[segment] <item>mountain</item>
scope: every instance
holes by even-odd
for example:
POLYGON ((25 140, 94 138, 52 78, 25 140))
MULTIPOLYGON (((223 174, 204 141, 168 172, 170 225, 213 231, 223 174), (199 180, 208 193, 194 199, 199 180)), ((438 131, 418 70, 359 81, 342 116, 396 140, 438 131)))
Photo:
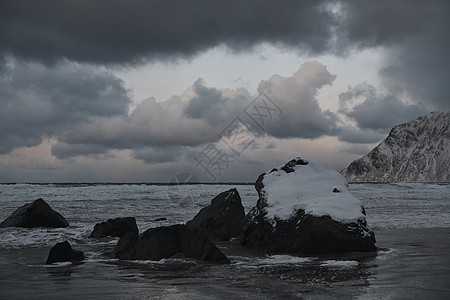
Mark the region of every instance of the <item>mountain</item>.
POLYGON ((365 156, 352 162, 348 167, 340 172, 351 182, 450 182, 450 110, 444 111, 435 111, 407 123, 398 125, 392 128, 387 138, 365 156))

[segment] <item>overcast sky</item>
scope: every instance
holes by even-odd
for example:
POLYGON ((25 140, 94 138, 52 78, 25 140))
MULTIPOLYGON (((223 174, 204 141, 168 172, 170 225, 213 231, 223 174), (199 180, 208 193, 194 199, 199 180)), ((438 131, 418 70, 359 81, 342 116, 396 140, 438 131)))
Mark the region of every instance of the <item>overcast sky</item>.
POLYGON ((450 2, 445 0, 387 1, 268 1, 264 0, 192 1, 122 1, 108 0, 40 1, 2 0, 0 4, 0 182, 167 182, 180 173, 190 174, 202 181, 255 181, 259 174, 297 156, 326 162, 339 170, 369 151, 386 137, 392 127, 437 109, 450 109, 449 91, 450 49, 450 2))

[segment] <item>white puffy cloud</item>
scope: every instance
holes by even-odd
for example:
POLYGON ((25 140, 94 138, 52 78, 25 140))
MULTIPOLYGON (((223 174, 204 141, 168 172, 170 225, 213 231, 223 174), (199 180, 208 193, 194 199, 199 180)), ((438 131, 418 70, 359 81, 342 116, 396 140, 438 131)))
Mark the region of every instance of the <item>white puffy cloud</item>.
POLYGON ((301 68, 290 77, 283 77, 279 75, 273 75, 269 80, 261 82, 258 88, 258 92, 264 92, 278 105, 281 110, 282 114, 279 119, 273 122, 268 122, 266 128, 267 134, 281 138, 299 137, 304 138, 316 138, 325 135, 332 134, 335 126, 336 117, 331 111, 323 111, 320 107, 317 98, 320 89, 326 85, 331 85, 336 77, 329 72, 325 66, 317 62, 307 62, 302 65, 301 68))
MULTIPOLYGON (((234 90, 226 89, 222 90, 207 86, 200 78, 180 96, 174 96, 166 101, 158 102, 152 97, 140 102, 129 115, 120 115, 109 117, 99 117, 89 122, 64 131, 58 138, 58 142, 53 146, 52 153, 59 158, 67 158, 75 156, 106 153, 115 149, 130 149, 135 151, 134 157, 149 162, 156 160, 163 147, 170 147, 170 152, 177 153, 173 158, 179 155, 182 147, 193 147, 218 140, 221 134, 236 117, 242 118, 250 130, 258 135, 263 134, 276 137, 289 138, 315 138, 332 133, 335 128, 336 117, 333 113, 321 110, 317 100, 318 91, 325 85, 331 84, 335 76, 329 73, 325 66, 315 61, 303 64, 298 71, 290 77, 273 76, 260 84, 258 90, 267 94, 281 109, 281 117, 268 120, 267 126, 262 133, 258 126, 245 113, 245 109, 253 102, 250 93, 244 89, 234 90)), ((164 155, 163 160, 169 160, 168 156, 164 155)))

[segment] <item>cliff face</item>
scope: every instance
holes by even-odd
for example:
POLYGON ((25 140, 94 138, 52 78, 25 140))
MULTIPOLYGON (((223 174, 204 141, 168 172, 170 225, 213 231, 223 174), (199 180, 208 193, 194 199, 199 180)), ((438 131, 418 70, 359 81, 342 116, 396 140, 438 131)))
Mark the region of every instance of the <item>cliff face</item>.
POLYGON ((392 129, 387 138, 369 153, 361 158, 352 162, 348 167, 340 172, 351 182, 450 182, 450 111, 438 111, 422 116, 417 119, 404 124, 397 125, 392 129))

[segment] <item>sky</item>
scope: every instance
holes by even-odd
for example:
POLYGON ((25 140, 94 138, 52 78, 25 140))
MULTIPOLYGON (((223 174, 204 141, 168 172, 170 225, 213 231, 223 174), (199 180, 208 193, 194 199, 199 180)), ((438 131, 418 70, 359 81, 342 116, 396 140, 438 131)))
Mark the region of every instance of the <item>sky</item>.
POLYGON ((450 2, 442 0, 352 1, 317 0, 182 1, 52 0, 2 0, 0 4, 0 182, 169 182, 191 180, 207 182, 254 182, 259 174, 299 156, 325 162, 339 170, 368 152, 385 138, 392 127, 436 110, 450 109, 449 93, 450 47, 450 2))

